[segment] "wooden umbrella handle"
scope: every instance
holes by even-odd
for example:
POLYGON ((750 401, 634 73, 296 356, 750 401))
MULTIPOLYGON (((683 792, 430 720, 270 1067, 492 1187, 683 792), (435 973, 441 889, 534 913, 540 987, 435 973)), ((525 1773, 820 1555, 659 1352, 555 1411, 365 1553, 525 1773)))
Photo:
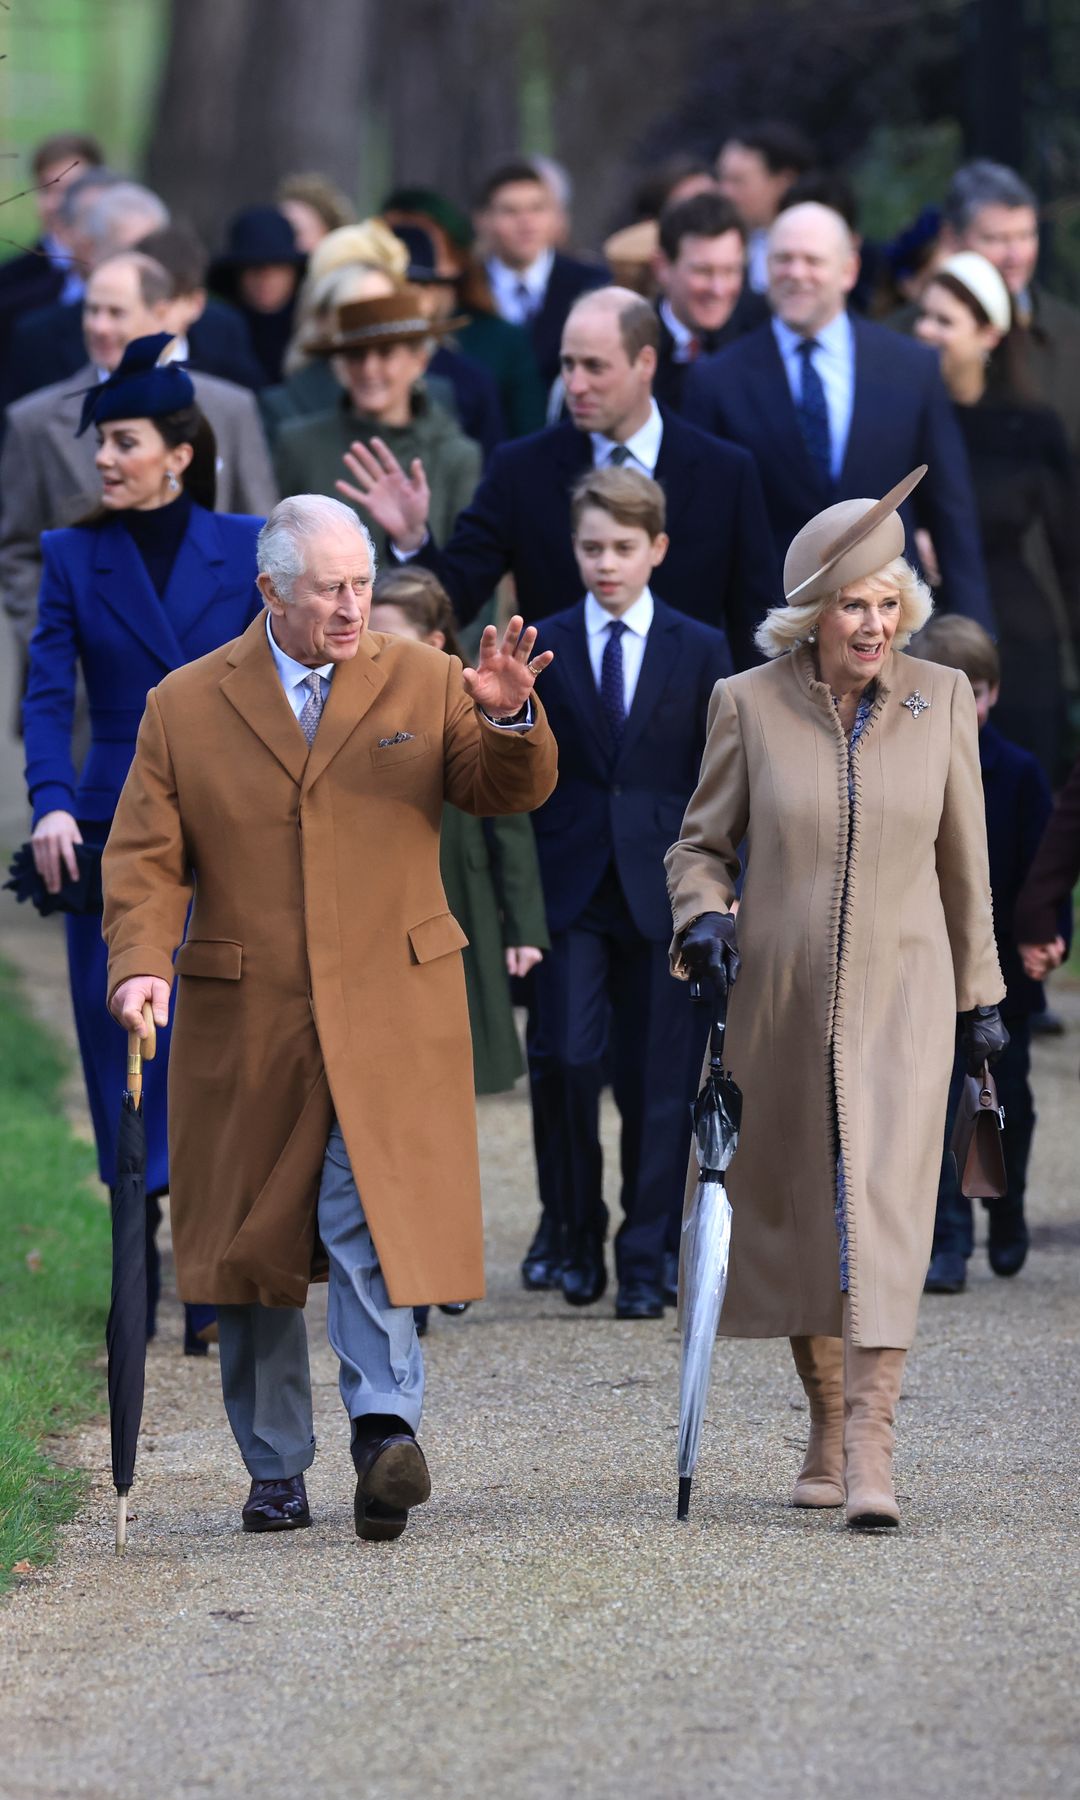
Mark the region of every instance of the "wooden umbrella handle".
POLYGON ((156 1031, 151 1002, 147 999, 143 1005, 143 1019, 147 1029, 147 1036, 143 1039, 134 1031, 128 1033, 127 1078, 128 1089, 136 1106, 140 1103, 142 1094, 142 1062, 153 1060, 156 1054, 156 1031))

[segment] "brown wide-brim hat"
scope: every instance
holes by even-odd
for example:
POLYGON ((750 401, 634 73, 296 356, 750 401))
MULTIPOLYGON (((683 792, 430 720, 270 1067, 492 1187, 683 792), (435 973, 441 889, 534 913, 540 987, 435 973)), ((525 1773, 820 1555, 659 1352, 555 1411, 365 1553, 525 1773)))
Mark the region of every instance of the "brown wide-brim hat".
POLYGON ((387 296, 343 303, 336 310, 332 330, 304 347, 310 355, 329 356, 361 348, 389 346, 400 343, 417 343, 461 329, 468 322, 464 317, 436 320, 425 318, 420 301, 419 289, 407 285, 387 296))
POLYGON ((788 605, 804 605, 836 593, 848 585, 872 575, 904 553, 906 539, 904 526, 898 510, 927 472, 926 464, 917 467, 880 500, 850 499, 832 505, 806 523, 791 542, 785 560, 783 576, 785 600, 788 605))

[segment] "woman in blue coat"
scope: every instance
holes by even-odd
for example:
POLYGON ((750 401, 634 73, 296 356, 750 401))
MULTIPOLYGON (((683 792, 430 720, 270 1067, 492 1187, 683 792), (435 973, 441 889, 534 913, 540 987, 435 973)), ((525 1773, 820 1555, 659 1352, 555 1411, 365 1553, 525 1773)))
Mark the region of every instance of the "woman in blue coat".
MULTIPOLYGON (((157 361, 170 339, 165 334, 133 341, 115 372, 86 395, 79 431, 95 426, 99 443, 96 462, 102 485, 101 504, 83 524, 43 534, 43 574, 23 712, 27 782, 33 814, 32 848, 36 867, 50 893, 59 890, 62 874, 76 875, 74 845, 103 848, 134 751, 147 692, 169 672, 238 636, 260 609, 255 583, 258 518, 214 514, 216 448, 210 428, 195 405, 194 386, 184 369, 157 361), (77 672, 81 669, 89 701, 91 744, 80 772, 71 754, 77 672)), ((126 1077, 126 1040, 106 1011, 107 960, 99 915, 67 915, 66 926, 73 1008, 103 1182, 113 1185, 119 1104, 126 1077)), ((158 1199, 169 1187, 166 1114, 169 1030, 158 1033, 158 1057, 146 1066, 144 1096, 148 1153, 148 1334, 153 1333, 157 1286, 153 1233, 160 1217, 158 1199)), ((184 1347, 196 1353, 206 1348, 196 1334, 213 1321, 206 1309, 189 1309, 184 1347)))

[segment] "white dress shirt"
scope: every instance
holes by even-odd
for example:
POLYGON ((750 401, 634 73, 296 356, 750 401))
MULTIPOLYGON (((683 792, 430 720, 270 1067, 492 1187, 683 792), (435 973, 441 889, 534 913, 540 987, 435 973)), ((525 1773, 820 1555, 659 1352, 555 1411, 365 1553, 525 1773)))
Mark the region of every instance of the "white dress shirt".
MULTIPOLYGON (((276 642, 271 627, 271 615, 268 609, 266 616, 266 628, 272 656, 288 703, 298 721, 305 705, 311 694, 311 689, 304 685, 312 674, 319 674, 328 686, 332 678, 334 667, 332 662, 314 669, 298 662, 283 651, 276 642)), ((327 696, 324 690, 323 696, 324 704, 327 696)))
POLYGON ((665 296, 661 301, 659 307, 659 316, 674 341, 673 361, 680 365, 693 361, 694 345, 698 336, 677 317, 672 308, 669 299, 665 296))
MULTIPOLYGON (((636 601, 619 618, 626 629, 621 637, 625 712, 629 714, 639 680, 648 635, 654 616, 654 601, 650 589, 646 587, 636 601)), ((603 655, 610 638, 609 628, 614 616, 602 607, 590 591, 585 598, 585 626, 591 667, 598 692, 600 687, 603 655)))
MULTIPOLYGON (((638 469, 649 477, 653 477, 660 452, 663 433, 663 421, 656 401, 652 400, 648 418, 639 430, 625 441, 625 448, 630 452, 630 459, 638 469)), ((606 467, 611 461, 612 453, 617 447, 616 442, 607 436, 597 433, 589 433, 593 449, 594 468, 606 467)))
MULTIPOLYGON (((855 389, 855 357, 853 328, 847 312, 843 311, 813 335, 818 347, 810 354, 813 366, 822 383, 829 419, 832 477, 838 479, 842 469, 850 431, 855 389)), ((803 364, 798 349, 805 339, 774 316, 771 325, 796 407, 801 398, 803 364)))
POLYGON ((769 228, 760 227, 753 230, 747 236, 747 270, 746 281, 751 291, 760 294, 766 293, 768 288, 768 272, 767 261, 769 228))
POLYGON ((554 261, 554 250, 548 249, 524 270, 512 270, 498 258, 492 257, 486 265, 494 302, 501 317, 513 324, 526 325, 539 311, 543 304, 554 261), (528 301, 524 302, 520 291, 523 286, 528 292, 528 301))

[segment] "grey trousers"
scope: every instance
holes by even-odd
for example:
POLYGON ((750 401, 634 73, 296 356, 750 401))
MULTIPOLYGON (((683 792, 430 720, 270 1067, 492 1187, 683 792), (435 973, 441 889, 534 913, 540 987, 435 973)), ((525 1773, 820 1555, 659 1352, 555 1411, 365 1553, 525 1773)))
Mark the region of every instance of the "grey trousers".
MULTIPOLYGON (((420 1424, 425 1372, 411 1307, 394 1307, 390 1302, 339 1127, 335 1121, 326 1147, 318 1201, 318 1230, 329 1259, 327 1335, 340 1363, 339 1392, 351 1420, 374 1414, 395 1415, 415 1431, 420 1424)), ((314 1462, 315 1446, 307 1339, 303 1310, 296 1308, 271 1308, 255 1303, 218 1307, 221 1376, 225 1409, 244 1462, 253 1480, 270 1480, 300 1474, 314 1462)))

